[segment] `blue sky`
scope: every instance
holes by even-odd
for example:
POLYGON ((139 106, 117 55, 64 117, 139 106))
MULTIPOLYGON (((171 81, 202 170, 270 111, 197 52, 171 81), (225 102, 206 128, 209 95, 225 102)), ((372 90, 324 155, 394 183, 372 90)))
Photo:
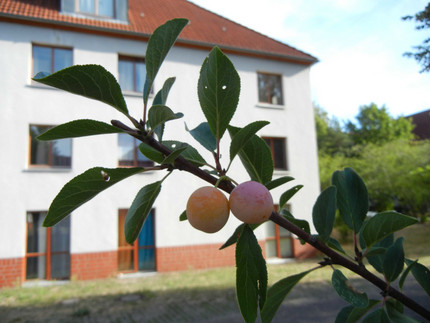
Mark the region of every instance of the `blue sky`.
POLYGON ((419 31, 415 30, 415 23, 411 21, 403 21, 401 17, 414 14, 424 9, 429 0, 249 0, 191 0, 196 4, 259 32, 311 54, 319 59, 319 63, 313 66, 311 72, 312 101, 340 120, 353 120, 359 111, 359 107, 373 102, 380 106, 385 105, 392 116, 404 116, 430 108, 430 73, 419 73, 421 67, 414 59, 403 57, 403 53, 411 50, 413 46, 421 44, 424 39, 429 36, 430 29, 419 31))

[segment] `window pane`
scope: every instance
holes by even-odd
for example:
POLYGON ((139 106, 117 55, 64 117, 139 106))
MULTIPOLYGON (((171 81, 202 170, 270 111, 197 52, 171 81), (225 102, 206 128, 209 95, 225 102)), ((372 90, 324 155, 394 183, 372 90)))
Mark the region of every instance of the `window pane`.
POLYGON ((70 277, 70 254, 68 253, 66 254, 55 254, 51 255, 51 279, 66 279, 70 277))
POLYGON ((30 147, 30 165, 49 165, 49 160, 50 142, 46 141, 40 141, 35 138, 44 132, 49 129, 49 127, 41 126, 30 126, 30 136, 31 140, 30 147))
POLYGON ((46 277, 46 260, 45 256, 40 256, 36 257, 27 257, 26 266, 26 279, 45 279, 46 277))
POLYGON ((72 65, 73 64, 72 59, 72 50, 68 49, 64 49, 56 48, 54 50, 54 70, 53 72, 63 69, 72 65))
POLYGON ((119 66, 118 64, 119 74, 119 83, 122 90, 123 91, 134 91, 134 83, 133 66, 133 62, 131 61, 123 60, 119 60, 119 66))
POLYGON ((120 20, 127 21, 128 19, 128 1, 126 0, 115 0, 116 17, 115 18, 120 20))
POLYGON ((118 153, 119 165, 129 166, 133 166, 134 162, 134 138, 126 134, 118 134, 118 153))
POLYGON ((148 215, 148 216, 140 233, 139 234, 138 241, 138 245, 139 247, 146 246, 154 246, 155 242, 154 235, 154 222, 153 224, 154 218, 152 212, 148 215))
POLYGON ((273 151, 274 157, 274 167, 278 169, 286 169, 286 163, 285 144, 285 140, 283 139, 273 139, 274 153, 273 151))
POLYGON ((259 102, 263 102, 270 103, 268 96, 266 83, 266 79, 264 74, 258 74, 258 88, 259 98, 259 102))
POLYGON ((52 166, 72 167, 71 166, 71 156, 72 144, 71 139, 60 139, 62 140, 57 140, 52 142, 52 166))
POLYGON ((70 216, 64 219, 55 225, 51 227, 51 252, 69 252, 70 248, 70 216))
POLYGON ((79 0, 79 11, 84 13, 88 13, 95 14, 95 5, 94 1, 96 0, 79 0))
POLYGON ((283 104, 282 85, 282 79, 280 75, 275 75, 260 73, 258 73, 258 84, 259 102, 281 105, 283 104))
POLYGON ((275 223, 270 221, 267 221, 265 225, 266 234, 266 238, 273 237, 277 236, 276 235, 275 227, 275 223))
POLYGON ((113 2, 113 0, 98 0, 98 15, 104 16, 113 17, 114 13, 113 2))
POLYGON ((51 48, 47 47, 37 46, 33 46, 33 76, 40 72, 52 73, 51 61, 52 62, 51 52, 51 48))
POLYGON ((266 245, 266 258, 270 258, 277 257, 276 246, 276 240, 266 240, 265 247, 266 245))
POLYGON ((33 212, 27 214, 27 253, 42 253, 46 252, 46 228, 42 226, 46 213, 33 212))
POLYGON ((61 10, 64 12, 75 12, 75 0, 61 0, 61 10))
POLYGON ((280 248, 281 248, 280 252, 280 256, 283 258, 285 258, 292 257, 292 253, 291 240, 288 238, 282 238, 284 239, 280 239, 280 248))
POLYGON ((150 248, 152 249, 139 249, 138 254, 138 266, 139 270, 154 270, 155 268, 155 253, 154 249, 150 248))
POLYGON ((118 250, 118 270, 120 271, 124 271, 133 270, 134 268, 133 250, 118 250))
POLYGON ((134 90, 138 92, 143 92, 143 89, 146 76, 146 70, 145 63, 143 62, 137 62, 135 63, 136 69, 136 87, 134 90))

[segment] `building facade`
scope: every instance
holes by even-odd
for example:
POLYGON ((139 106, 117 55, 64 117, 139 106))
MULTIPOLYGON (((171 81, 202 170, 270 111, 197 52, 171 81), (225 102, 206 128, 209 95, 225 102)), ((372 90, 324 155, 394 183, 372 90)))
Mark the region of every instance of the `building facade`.
MULTIPOLYGON (((272 122, 259 132, 271 148, 275 165, 274 177, 289 175, 297 179, 292 185, 303 184, 304 188, 291 201, 290 208, 295 217, 310 220, 313 205, 319 192, 319 180, 314 119, 310 95, 310 67, 317 60, 310 55, 262 35, 183 0, 151 0, 107 1, 89 0, 35 1, 5 0, 0 3, 0 90, 0 109, 2 125, 0 129, 0 191, 0 287, 18 285, 29 280, 88 279, 108 277, 121 273, 141 271, 169 271, 234 265, 234 247, 218 250, 240 223, 232 216, 220 233, 205 234, 192 228, 187 221, 178 221, 189 195, 197 188, 208 184, 189 174, 177 172, 166 180, 142 231, 134 245, 128 245, 124 240, 123 225, 126 212, 140 188, 164 177, 163 173, 154 171, 133 176, 104 191, 54 227, 45 228, 41 225, 51 202, 65 183, 93 166, 109 167, 149 166, 150 162, 140 155, 135 140, 116 134, 41 142, 34 137, 53 126, 77 119, 90 119, 108 122, 114 118, 128 123, 115 109, 101 103, 38 84, 30 79, 39 71, 52 72, 71 65, 84 64, 101 64, 117 78, 123 91, 129 111, 138 120, 142 114, 142 91, 145 74, 145 55, 147 40, 156 27, 175 17, 187 18, 190 22, 168 55, 155 81, 153 92, 158 92, 167 77, 177 77, 166 104, 175 112, 184 112, 185 118, 167 124, 164 138, 190 142, 195 148, 199 146, 184 129, 184 120, 190 130, 202 122, 204 117, 198 102, 197 85, 201 64, 213 46, 217 45, 229 56, 241 77, 241 97, 232 124, 240 127, 256 120, 266 120, 272 122)), ((301 257, 302 247, 289 233, 271 223, 266 223, 255 231, 267 259, 301 257)), ((248 177, 237 159, 229 172, 238 181, 246 181, 248 177)), ((228 163, 228 139, 222 141, 223 163, 228 163)), ((274 201, 278 201, 283 189, 274 189, 274 201)), ((212 158, 201 152, 208 161, 212 158)))

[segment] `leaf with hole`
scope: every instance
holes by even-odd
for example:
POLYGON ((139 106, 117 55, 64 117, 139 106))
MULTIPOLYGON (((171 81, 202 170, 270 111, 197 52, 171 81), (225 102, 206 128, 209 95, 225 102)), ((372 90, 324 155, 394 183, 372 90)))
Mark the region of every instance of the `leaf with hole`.
POLYGON ((120 87, 114 76, 103 67, 98 65, 74 65, 49 75, 42 73, 38 73, 32 80, 63 90, 92 99, 97 100, 110 105, 122 113, 128 116, 128 110, 120 87))
POLYGON ((355 290, 350 284, 347 278, 343 274, 340 270, 334 269, 332 276, 332 284, 335 290, 340 297, 355 307, 364 308, 368 306, 369 301, 366 293, 362 293, 355 290))
POLYGON ((229 124, 236 110, 239 101, 240 85, 240 79, 238 73, 229 59, 218 47, 214 47, 207 58, 203 62, 200 72, 200 76, 198 82, 198 96, 202 110, 213 134, 217 140, 221 139, 229 124))
POLYGON ((132 203, 126 215, 124 228, 125 232, 126 241, 131 245, 136 240, 141 230, 148 215, 152 208, 153 204, 161 190, 162 180, 154 183, 144 186, 138 193, 132 203))
POLYGON ((48 213, 44 221, 43 225, 47 227, 54 225, 70 214, 74 210, 90 200, 101 192, 122 180, 135 174, 143 172, 144 168, 137 167, 135 168, 121 168, 111 169, 99 167, 94 167, 75 177, 65 185, 54 199, 50 206, 48 213))

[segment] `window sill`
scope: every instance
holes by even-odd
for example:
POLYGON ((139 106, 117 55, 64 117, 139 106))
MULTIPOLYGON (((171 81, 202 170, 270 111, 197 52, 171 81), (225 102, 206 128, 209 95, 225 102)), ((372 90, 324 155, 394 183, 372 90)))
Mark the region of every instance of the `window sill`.
POLYGON ((44 173, 68 173, 72 171, 72 168, 51 167, 43 167, 31 166, 23 170, 25 171, 24 172, 44 173))
POLYGON ((70 12, 60 11, 60 14, 76 18, 80 18, 96 20, 100 20, 111 23, 123 24, 124 25, 129 25, 129 21, 122 20, 115 18, 107 16, 102 16, 90 14, 75 12, 70 12))
POLYGON ((290 174, 290 170, 284 169, 274 169, 273 174, 276 175, 288 175, 290 174))
POLYGON ((143 96, 143 92, 127 91, 122 91, 122 94, 125 96, 133 97, 137 97, 142 98, 143 96))
POLYGON ((257 109, 258 108, 275 109, 281 110, 285 109, 285 107, 284 105, 280 105, 265 103, 260 102, 256 104, 257 109))
POLYGON ((54 90, 60 90, 56 88, 51 86, 36 82, 37 81, 30 80, 30 82, 26 84, 26 87, 33 88, 45 89, 54 90))

